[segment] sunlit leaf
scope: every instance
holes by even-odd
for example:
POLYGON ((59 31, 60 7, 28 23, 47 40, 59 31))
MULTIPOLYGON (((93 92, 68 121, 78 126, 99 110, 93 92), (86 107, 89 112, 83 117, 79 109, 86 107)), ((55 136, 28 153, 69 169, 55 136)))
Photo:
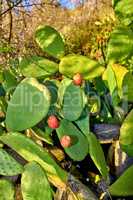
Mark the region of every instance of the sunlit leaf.
POLYGON ((63 40, 59 33, 60 32, 58 32, 53 28, 49 26, 39 26, 37 30, 36 29, 35 37, 36 41, 43 51, 48 53, 48 54, 53 56, 54 57, 59 58, 63 56, 64 55, 64 51, 65 49, 63 40))
POLYGON ((67 55, 61 59, 61 61, 59 65, 59 69, 60 73, 66 76, 71 78, 77 73, 83 74, 82 75, 85 80, 92 79, 101 75, 103 72, 105 68, 100 64, 96 61, 89 58, 85 56, 79 55, 67 55))
POLYGON ((133 128, 133 111, 132 109, 125 119, 121 127, 120 132, 120 143, 123 149, 123 150, 127 152, 129 156, 133 156, 133 130, 132 132, 133 128))
POLYGON ((122 83, 123 97, 126 101, 133 102, 133 76, 129 71, 125 76, 122 83))
POLYGON ((133 196, 133 166, 130 167, 117 179, 115 183, 113 183, 109 188, 109 192, 110 190, 111 195, 116 196, 124 196, 122 197, 129 196, 133 196))
POLYGON ((0 179, 0 200, 15 200, 15 193, 14 188, 11 182, 7 180, 3 179, 0 179))
POLYGON ((133 50, 133 33, 131 29, 125 26, 120 26, 122 27, 116 27, 112 33, 111 34, 110 39, 108 44, 107 53, 107 61, 110 62, 117 63, 122 61, 126 59, 131 57, 133 50))
POLYGON ((35 162, 31 162, 25 166, 25 170, 23 174, 22 175, 21 181, 21 185, 23 200, 41 200, 43 199, 52 200, 52 192, 46 175, 45 172, 41 166, 35 162))
POLYGON ((21 60, 19 67, 20 65, 20 69, 22 73, 25 77, 48 77, 54 74, 58 71, 58 64, 54 62, 49 60, 42 57, 34 56, 26 58, 25 58, 21 60))
POLYGON ((112 100, 114 105, 117 105, 119 103, 118 92, 118 88, 116 76, 114 71, 111 65, 108 65, 107 68, 103 74, 103 79, 105 82, 105 83, 109 89, 111 94, 112 100))
POLYGON ((131 0, 120 0, 122 1, 118 0, 120 1, 116 0, 119 2, 116 3, 115 10, 116 13, 119 18, 120 21, 126 25, 128 25, 132 23, 133 21, 133 1, 131 0))
POLYGON ((35 161, 41 165, 44 170, 45 170, 50 181, 51 182, 56 186, 63 187, 65 186, 67 179, 67 173, 60 167, 58 165, 45 149, 38 145, 29 138, 24 135, 20 133, 15 133, 11 132, 11 133, 0 136, 0 141, 9 146, 13 149, 21 156, 26 160, 30 162, 33 161, 35 161))
POLYGON ((25 129, 30 128, 37 124, 38 122, 42 120, 42 118, 46 116, 48 112, 50 105, 50 94, 48 89, 43 85, 38 83, 36 79, 32 78, 26 78, 18 85, 8 105, 6 116, 6 123, 7 127, 11 130, 15 130, 20 131, 25 129))

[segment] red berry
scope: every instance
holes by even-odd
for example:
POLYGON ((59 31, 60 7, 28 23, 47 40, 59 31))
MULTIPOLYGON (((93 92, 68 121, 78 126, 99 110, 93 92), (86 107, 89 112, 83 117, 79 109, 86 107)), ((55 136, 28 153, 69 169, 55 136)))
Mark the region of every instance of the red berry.
POLYGON ((60 140, 61 145, 63 148, 67 148, 71 146, 72 142, 72 140, 70 136, 66 135, 64 135, 60 140))
POLYGON ((81 74, 79 73, 78 73, 74 75, 73 78, 73 83, 76 85, 81 85, 83 81, 83 78, 81 74))
POLYGON ((47 121, 49 127, 53 129, 55 129, 59 127, 59 122, 56 116, 55 115, 51 115, 51 117, 50 115, 47 121))

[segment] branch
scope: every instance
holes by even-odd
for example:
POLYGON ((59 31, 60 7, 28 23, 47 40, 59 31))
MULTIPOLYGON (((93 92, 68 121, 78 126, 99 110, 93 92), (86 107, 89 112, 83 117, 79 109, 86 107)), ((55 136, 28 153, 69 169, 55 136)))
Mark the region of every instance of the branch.
MULTIPOLYGON (((13 6, 8 7, 8 9, 2 12, 0 15, 1 16, 7 13, 15 7, 19 5, 22 1, 23 0, 19 0, 17 3, 12 5, 13 6)), ((10 2, 7 0, 7 4, 8 3, 10 2)))
POLYGON ((51 5, 55 7, 56 7, 60 6, 58 4, 46 3, 35 3, 24 5, 19 5, 22 1, 23 0, 19 0, 16 4, 14 4, 11 6, 9 6, 11 7, 1 13, 0 16, 1 16, 7 13, 11 10, 16 7, 18 8, 22 8, 36 6, 50 5, 51 5))
POLYGON ((7 0, 7 3, 9 11, 9 21, 10 19, 9 26, 9 34, 8 43, 10 44, 12 36, 12 33, 13 21, 12 11, 10 2, 7 0))
POLYGON ((53 3, 49 2, 45 2, 47 3, 35 3, 23 5, 19 5, 16 7, 21 8, 22 6, 22 8, 36 6, 40 6, 47 5, 51 5, 56 7, 60 5, 58 4, 53 3))

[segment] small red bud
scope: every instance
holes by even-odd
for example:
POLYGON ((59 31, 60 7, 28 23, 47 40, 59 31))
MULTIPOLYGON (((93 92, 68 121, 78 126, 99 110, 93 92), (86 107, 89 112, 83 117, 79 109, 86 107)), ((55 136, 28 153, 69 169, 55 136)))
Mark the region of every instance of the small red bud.
POLYGON ((73 83, 76 85, 81 85, 83 81, 83 78, 81 74, 79 73, 78 73, 74 75, 73 78, 73 83))
POLYGON ((63 148, 67 148, 71 146, 72 142, 72 140, 70 136, 66 135, 64 135, 60 140, 61 145, 63 148))
POLYGON ((51 115, 51 117, 50 115, 47 121, 49 127, 53 129, 55 129, 59 127, 59 122, 56 116, 55 115, 51 115))

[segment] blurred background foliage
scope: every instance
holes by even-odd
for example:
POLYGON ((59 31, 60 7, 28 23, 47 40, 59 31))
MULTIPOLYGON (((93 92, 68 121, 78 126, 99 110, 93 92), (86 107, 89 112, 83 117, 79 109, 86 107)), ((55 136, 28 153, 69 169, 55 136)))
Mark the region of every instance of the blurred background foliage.
POLYGON ((34 34, 35 30, 38 25, 50 25, 56 28, 62 34, 66 44, 66 53, 76 53, 84 55, 88 55, 93 58, 102 62, 104 58, 104 52, 110 33, 117 22, 113 11, 112 4, 111 0, 88 0, 84 1, 76 0, 59 0, 61 1, 53 0, 0 0, 0 67, 8 68, 8 66, 17 66, 18 60, 22 57, 26 55, 42 55, 40 50, 34 41, 34 34))

